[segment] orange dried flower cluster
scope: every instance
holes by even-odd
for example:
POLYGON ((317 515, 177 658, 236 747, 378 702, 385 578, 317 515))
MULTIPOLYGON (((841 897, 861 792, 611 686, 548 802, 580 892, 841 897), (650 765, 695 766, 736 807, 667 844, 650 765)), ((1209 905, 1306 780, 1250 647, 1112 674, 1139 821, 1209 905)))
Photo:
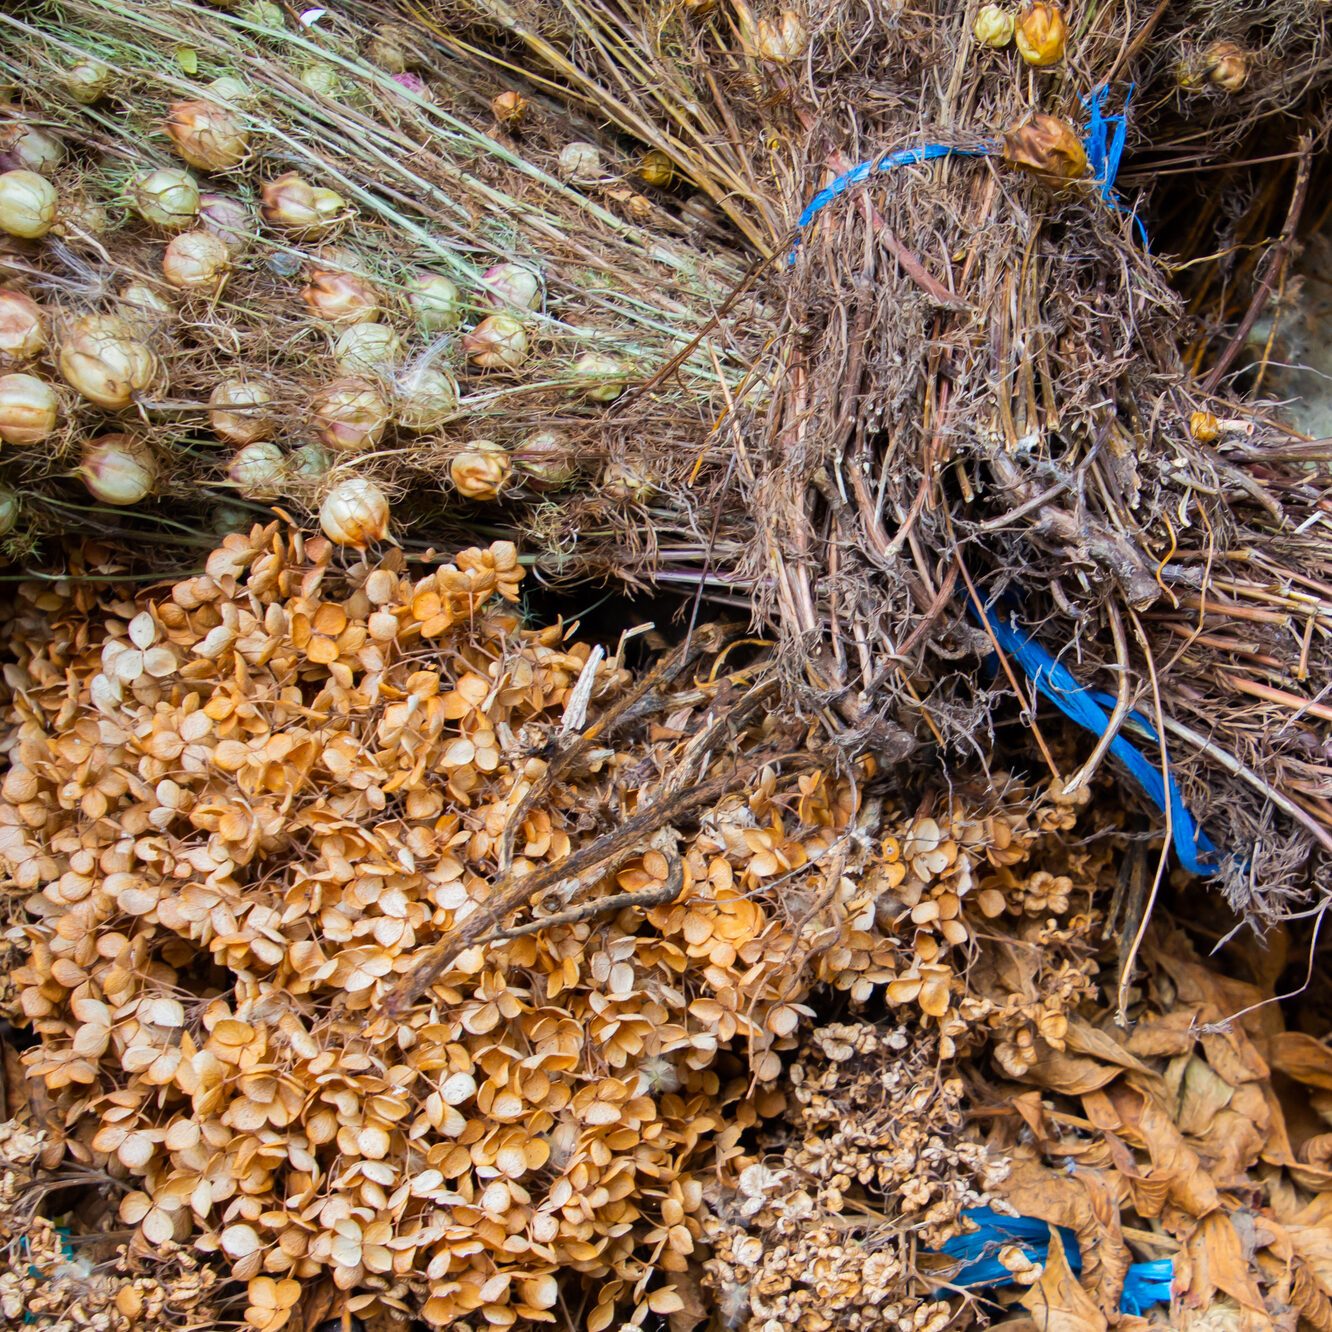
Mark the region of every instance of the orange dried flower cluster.
POLYGON ((562 767, 554 763, 572 719, 607 708, 632 685, 631 673, 552 629, 525 629, 513 609, 522 573, 512 546, 497 544, 413 579, 401 554, 339 568, 331 545, 272 526, 228 538, 201 574, 161 594, 97 601, 81 584, 25 586, 8 632, 16 661, 6 668, 11 721, 0 853, 30 915, 12 1002, 40 1040, 23 1058, 71 1127, 63 1151, 128 1183, 119 1213, 143 1246, 190 1245, 248 1284, 247 1324, 271 1332, 287 1323, 304 1282, 328 1280, 350 1311, 400 1311, 441 1327, 476 1316, 492 1326, 551 1321, 566 1279, 595 1291, 588 1327, 610 1326, 618 1307, 669 1314, 703 1237, 703 1176, 738 1180, 758 1162, 740 1136, 784 1105, 774 1086, 820 985, 866 999, 878 985, 949 1053, 968 1023, 985 1025, 951 959, 973 940, 962 904, 1005 907, 1004 889, 977 885, 1023 858, 1040 834, 1017 815, 969 817, 959 796, 942 813, 901 815, 870 794, 874 768, 763 759, 791 748, 773 720, 744 721, 704 765, 714 775, 747 753, 753 766, 693 821, 533 896, 523 912, 567 916, 545 928, 465 946, 403 1014, 384 1006, 429 950, 484 913, 508 853, 514 881, 570 860, 665 791, 699 731, 730 712, 735 686, 710 674, 562 767), (675 897, 641 909, 596 903, 668 884, 676 842, 680 877, 675 897), (593 913, 567 920, 572 899, 593 913))

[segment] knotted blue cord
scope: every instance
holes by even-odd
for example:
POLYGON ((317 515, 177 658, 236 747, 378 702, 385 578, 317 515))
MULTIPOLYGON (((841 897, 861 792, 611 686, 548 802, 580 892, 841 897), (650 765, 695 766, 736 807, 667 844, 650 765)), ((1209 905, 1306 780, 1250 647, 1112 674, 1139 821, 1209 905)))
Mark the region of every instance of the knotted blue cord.
MULTIPOLYGON (((1120 212, 1130 211, 1121 201, 1114 187, 1126 141, 1128 108, 1135 86, 1130 84, 1125 92, 1123 113, 1106 116, 1102 110, 1109 92, 1108 85, 1102 84, 1089 95, 1079 98, 1089 113, 1084 140, 1084 146, 1094 179, 1099 186, 1101 197, 1112 210, 1120 212)), ((1146 229, 1135 211, 1132 216, 1144 249, 1149 248, 1146 229)))
MULTIPOLYGON (((978 1228, 973 1232, 952 1237, 939 1252, 963 1264, 949 1280, 950 1287, 973 1288, 1013 1285, 1013 1276, 996 1255, 1004 1248, 1017 1244, 1029 1261, 1045 1265, 1049 1256, 1051 1225, 1035 1218, 1005 1216, 987 1207, 967 1209, 963 1216, 978 1228)), ((1173 1276, 1173 1260, 1162 1259, 1133 1263, 1127 1271, 1121 1295, 1121 1311, 1140 1316, 1149 1306, 1170 1301, 1173 1276)), ((1069 1268, 1077 1276, 1083 1268, 1078 1238, 1071 1229, 1061 1226, 1057 1228, 1069 1268)))
MULTIPOLYGON (((986 606, 984 616, 1002 650, 1015 659, 1038 690, 1074 722, 1098 736, 1106 734, 1115 700, 1109 695, 1083 686, 1047 649, 986 606)), ((1165 781, 1159 764, 1147 758, 1120 733, 1110 741, 1109 751, 1118 758, 1151 801, 1162 811, 1169 807, 1173 846, 1182 865, 1192 873, 1204 876, 1217 873, 1222 865, 1203 859, 1217 855, 1217 847, 1195 823, 1167 766, 1165 781)), ((1144 714, 1131 709, 1126 716, 1152 743, 1160 744, 1158 734, 1144 714)))

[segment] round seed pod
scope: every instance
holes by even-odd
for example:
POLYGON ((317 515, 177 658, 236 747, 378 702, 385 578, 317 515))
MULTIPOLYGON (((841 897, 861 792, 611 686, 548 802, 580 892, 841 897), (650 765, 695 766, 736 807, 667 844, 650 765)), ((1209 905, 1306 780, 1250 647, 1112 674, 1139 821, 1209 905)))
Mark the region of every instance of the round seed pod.
POLYGON ((172 286, 183 290, 214 289, 230 267, 230 259, 226 243, 212 232, 201 228, 177 236, 168 244, 162 264, 164 278, 172 286))
POLYGON ((190 165, 205 171, 226 171, 246 160, 249 150, 249 136, 232 107, 198 99, 174 102, 168 110, 165 128, 179 155, 190 165))
POLYGON ((0 439, 9 444, 20 445, 36 444, 50 436, 56 428, 59 406, 57 397, 50 385, 36 376, 24 373, 0 374, 0 439))
POLYGON ((333 346, 333 356, 339 368, 349 373, 370 373, 389 374, 401 355, 402 343, 396 331, 386 324, 376 323, 358 323, 346 328, 339 336, 333 346))
POLYGON ((18 361, 28 360, 38 355, 46 345, 46 335, 41 309, 35 300, 23 293, 9 289, 0 289, 0 359, 18 361))
POLYGON ((52 228, 57 219, 58 197, 54 186, 42 176, 30 170, 16 169, 0 173, 0 230, 24 239, 36 239, 46 235, 52 228))
POLYGON ((524 325, 520 320, 509 315, 497 314, 486 318, 464 336, 463 342, 465 354, 473 364, 483 369, 514 369, 522 364, 528 353, 528 339, 524 325))
POLYGON ((152 492, 157 480, 157 462, 145 441, 123 433, 113 433, 87 441, 83 448, 80 475, 90 493, 101 502, 122 507, 138 503, 152 492))
POLYGON ((458 406, 458 386, 452 375, 445 369, 427 365, 412 369, 400 377, 397 383, 398 421, 403 428, 415 432, 423 432, 436 429, 456 413, 458 406))
POLYGON ((362 548, 385 538, 389 531, 390 510, 387 498, 379 485, 366 478, 353 477, 338 483, 326 496, 320 508, 319 520, 322 531, 335 544, 362 548))
POLYGON ((137 339, 130 324, 119 316, 91 314, 76 319, 61 342, 58 363, 63 378, 84 398, 110 411, 128 407, 136 397, 153 383, 160 369, 158 359, 151 349, 137 339))
POLYGON ((228 467, 228 477, 247 498, 259 501, 272 501, 281 494, 285 477, 285 459, 281 449, 272 442, 256 442, 245 446, 236 453, 228 467))
POLYGON ((213 389, 209 399, 209 419, 212 430, 222 439, 241 446, 270 438, 276 427, 274 416, 267 409, 273 396, 265 383, 257 379, 231 378, 221 382, 213 389))
POLYGON ((459 290, 455 283, 442 273, 422 272, 409 279, 406 285, 408 303, 422 329, 431 333, 445 331, 456 327, 460 321, 462 304, 459 290))
POLYGON ((492 501, 497 499, 512 473, 512 460, 502 446, 492 440, 478 440, 471 443, 466 450, 456 455, 450 464, 450 477, 459 494, 468 499, 478 501, 492 501))
POLYGON ((142 174, 133 181, 130 188, 130 201, 135 210, 144 221, 168 231, 186 231, 195 225, 200 209, 200 193, 196 180, 187 170, 172 168, 160 168, 142 174))
POLYGON ((364 378, 348 377, 331 382, 321 390, 312 403, 314 424, 320 440, 332 449, 343 452, 358 452, 375 446, 383 436, 392 419, 391 407, 378 385, 364 378))
POLYGON ((313 315, 329 323, 354 325, 375 322, 380 318, 382 306, 379 293, 365 277, 353 272, 320 268, 311 272, 309 280, 300 295, 313 315))
POLYGON ((74 64, 67 72, 64 79, 65 89, 74 100, 85 105, 95 104, 105 96, 114 82, 114 76, 107 66, 93 59, 83 59, 74 64))
POLYGON ((289 172, 261 186, 261 216, 266 224, 297 239, 312 240, 331 235, 340 228, 350 215, 350 210, 341 196, 331 189, 311 185, 296 172, 289 172))

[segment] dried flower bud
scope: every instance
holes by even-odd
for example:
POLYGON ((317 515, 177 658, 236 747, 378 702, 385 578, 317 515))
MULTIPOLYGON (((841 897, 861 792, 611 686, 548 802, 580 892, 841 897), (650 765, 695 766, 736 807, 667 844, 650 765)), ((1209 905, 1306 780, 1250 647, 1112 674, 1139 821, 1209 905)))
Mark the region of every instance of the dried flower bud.
POLYGON ((321 390, 312 403, 314 423, 320 439, 331 448, 343 452, 358 452, 374 446, 380 441, 392 419, 391 407, 377 385, 366 379, 351 377, 334 381, 321 390))
POLYGON ((488 369, 515 368, 522 364, 528 354, 528 337, 521 321, 508 315, 498 314, 485 318, 472 330, 464 336, 463 343, 466 356, 475 366, 488 369))
POLYGON ((773 64, 788 64, 799 58, 805 50, 808 43, 808 33, 800 16, 794 10, 785 10, 775 18, 763 18, 758 20, 754 42, 754 51, 759 58, 773 64))
POLYGON ((282 491, 285 472, 285 460, 281 449, 272 442, 257 442, 245 446, 236 453, 228 468, 228 479, 248 498, 260 501, 270 501, 277 498, 282 491))
POLYGON ((495 501, 512 473, 512 461, 502 446, 491 440, 479 440, 471 443, 466 451, 458 454, 450 463, 450 475, 455 487, 464 498, 477 501, 495 501))
POLYGON ((356 323, 345 329, 339 336, 333 346, 332 353, 339 369, 349 373, 368 372, 388 374, 401 355, 402 343, 396 331, 384 323, 356 323))
POLYGON ((1012 10, 996 4, 985 4, 980 9, 973 26, 973 33, 976 40, 983 45, 996 49, 1004 48, 1013 39, 1016 25, 1016 18, 1012 10))
POLYGON ((422 329, 431 333, 449 330, 457 326, 461 315, 461 298, 457 285, 442 273, 420 272, 406 283, 408 302, 422 329))
POLYGON ((1004 160, 1049 180, 1072 180, 1085 176, 1088 166, 1086 154, 1078 134, 1070 124, 1056 117, 1037 113, 1026 123, 1002 135, 1004 160))
POLYGON ((58 197, 55 188, 43 177, 30 170, 9 170, 0 175, 0 229, 12 235, 27 239, 41 238, 50 231, 57 218, 58 197))
POLYGON ((578 183, 589 183, 601 177, 603 171, 600 153, 596 146, 585 142, 573 142, 566 145, 560 152, 558 162, 558 170, 561 178, 578 183))
POLYGON ((204 171, 224 171, 239 165, 249 154, 249 137, 236 114, 230 107, 202 100, 188 100, 174 103, 169 108, 164 127, 181 157, 190 165, 204 171))
POLYGON ((1028 64, 1037 67, 1047 67, 1058 63, 1065 54, 1067 35, 1066 25, 1062 11, 1058 5, 1038 0, 1024 8, 1018 19, 1014 36, 1019 53, 1028 64))
POLYGON ((316 239, 334 233, 347 219, 351 212, 342 197, 332 190, 311 185, 295 172, 289 172, 261 186, 261 215, 266 223, 299 239, 316 239))
POLYGON ((184 290, 205 288, 214 289, 230 267, 229 255, 225 243, 210 231, 198 229, 175 236, 167 246, 162 262, 163 276, 171 286, 184 290))
POLYGON ((200 207, 200 193, 194 177, 187 171, 171 168, 162 168, 142 174, 133 181, 131 187, 131 203, 143 220, 164 230, 183 231, 195 225, 200 207))
POLYGON ((492 113, 496 121, 510 129, 516 129, 527 117, 530 107, 528 100, 519 91, 510 89, 496 94, 490 104, 492 113))
POLYGON ((645 153, 640 160, 637 169, 637 175, 648 185, 660 188, 665 188, 671 185, 675 176, 674 164, 668 154, 661 150, 654 148, 645 153))
POLYGON ((382 24, 375 31, 366 45, 366 54, 371 61, 390 74, 398 74, 407 70, 411 61, 409 54, 410 36, 401 26, 390 24, 382 24))
POLYGON ((47 343, 40 307, 32 298, 23 293, 7 289, 0 289, 0 358, 21 361, 30 359, 40 353, 47 343))
POLYGON ((58 361, 61 373, 68 383, 86 399, 108 410, 116 410, 129 406, 139 394, 151 385, 160 370, 156 354, 136 338, 130 324, 120 317, 101 314, 90 314, 75 320, 61 343, 58 361))
POLYGON ((1238 93, 1247 83, 1249 71, 1249 61, 1246 52, 1233 42, 1217 42, 1207 48, 1203 57, 1208 82, 1213 86, 1228 93, 1238 93))
POLYGON ((89 441, 84 445, 79 473, 89 491, 99 502, 120 506, 137 503, 151 493, 157 478, 157 464, 151 449, 144 441, 126 434, 116 433, 102 436, 89 441))
POLYGON ((216 385, 209 398, 209 422, 214 432, 223 439, 242 446, 271 437, 276 423, 271 413, 265 410, 272 401, 272 393, 262 381, 242 378, 230 378, 216 385))
POLYGON ((1206 411, 1194 411, 1189 417, 1189 429, 1194 440, 1205 445, 1213 443, 1221 437, 1221 426, 1219 420, 1213 413, 1206 411))
POLYGON ((83 59, 74 64, 67 72, 64 79, 64 86, 71 97, 81 104, 92 105, 101 99, 109 90, 113 82, 113 73, 104 63, 91 59, 83 59))
POLYGON ((13 373, 0 376, 0 439, 9 444, 22 445, 36 444, 47 438, 55 430, 58 417, 58 400, 50 385, 33 375, 22 373, 13 373))
POLYGON ((326 536, 336 544, 363 548, 388 536, 390 512, 387 497, 377 484, 367 478, 353 477, 338 483, 324 499, 319 515, 320 526, 326 536))

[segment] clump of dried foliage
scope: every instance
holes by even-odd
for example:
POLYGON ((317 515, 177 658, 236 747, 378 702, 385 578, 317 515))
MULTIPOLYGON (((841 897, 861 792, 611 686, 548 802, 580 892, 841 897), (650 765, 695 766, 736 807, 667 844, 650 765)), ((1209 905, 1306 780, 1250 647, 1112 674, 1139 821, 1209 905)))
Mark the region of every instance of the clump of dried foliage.
MULTIPOLYGON (((330 543, 272 525, 227 538, 201 574, 168 588, 110 595, 78 579, 21 585, 8 615, 1 853, 8 913, 5 1010, 35 1041, 6 1064, 10 1141, 5 1226, 39 1257, 4 1297, 53 1330, 85 1294, 111 1326, 141 1294, 161 1325, 190 1324, 201 1300, 263 1332, 352 1314, 384 1326, 607 1326, 657 1315, 697 1327, 714 1292, 734 1327, 939 1327, 982 1317, 974 1298, 950 1291, 925 1258, 979 1202, 1044 1213, 1013 1180, 1048 1175, 1060 1224, 1102 1226, 1095 1300, 1111 1301, 1132 1245, 1196 1255, 1195 1284, 1219 1280, 1204 1247, 1231 1237, 1227 1189, 1289 1229, 1324 1189, 1318 1130, 1281 1115, 1268 1064, 1300 1073, 1324 1046, 1281 1029, 1273 1006, 1229 1029, 1216 1022, 1269 990, 1216 979, 1178 945, 1146 953, 1146 979, 1128 993, 1133 1035, 1115 1027, 1116 972, 1099 957, 1122 862, 1147 858, 1117 811, 1007 778, 907 797, 900 776, 781 723, 755 647, 718 624, 641 668, 515 613, 521 570, 505 543, 412 574, 402 553, 340 565, 330 543), (59 1262, 54 1218, 96 1264, 59 1262)), ((1264 1300, 1297 1278, 1311 1300, 1321 1277, 1291 1261, 1248 1274, 1264 1300)))

